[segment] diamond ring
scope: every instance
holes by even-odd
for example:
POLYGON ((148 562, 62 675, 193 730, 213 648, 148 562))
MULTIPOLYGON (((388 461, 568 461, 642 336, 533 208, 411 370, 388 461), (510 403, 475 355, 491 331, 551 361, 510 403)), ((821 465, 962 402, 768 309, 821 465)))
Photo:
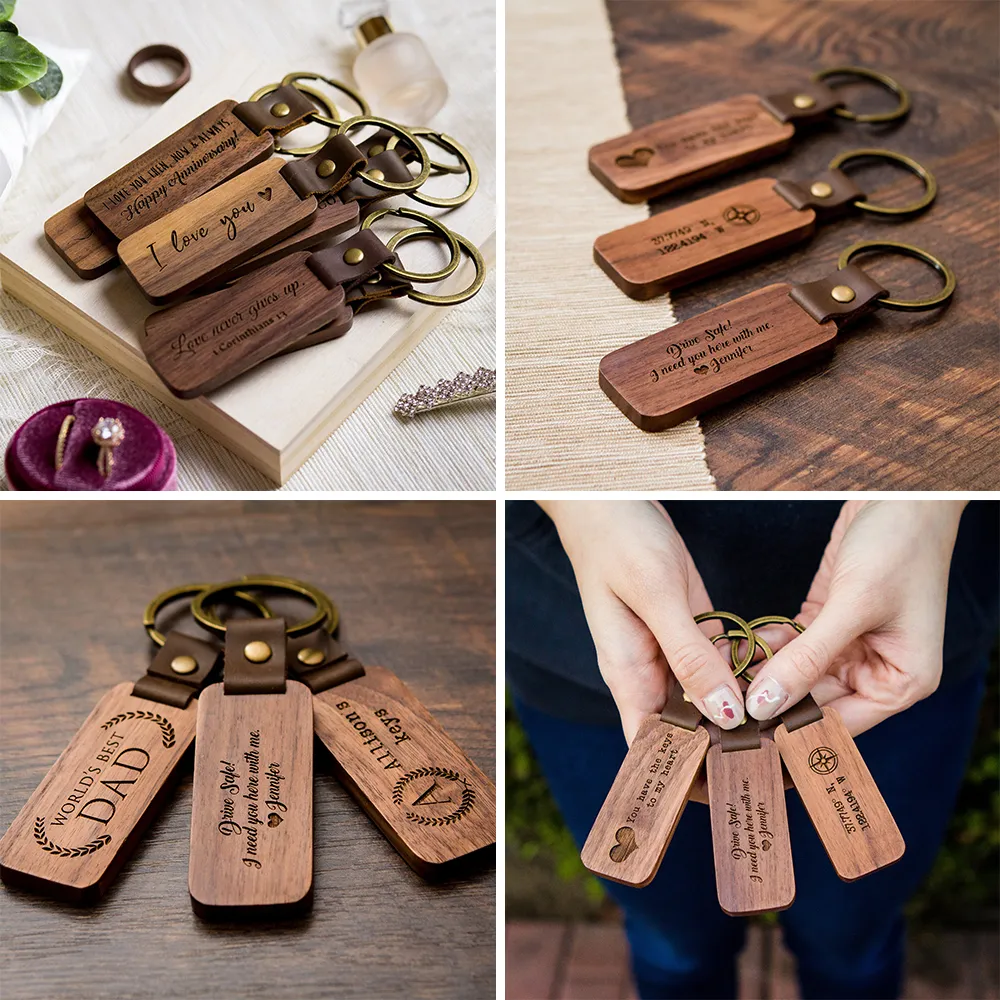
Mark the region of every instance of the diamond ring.
POLYGON ((93 427, 91 433, 92 439, 100 448, 97 464, 98 470, 104 478, 109 478, 113 465, 113 450, 124 441, 125 430, 120 420, 115 417, 101 417, 93 427))

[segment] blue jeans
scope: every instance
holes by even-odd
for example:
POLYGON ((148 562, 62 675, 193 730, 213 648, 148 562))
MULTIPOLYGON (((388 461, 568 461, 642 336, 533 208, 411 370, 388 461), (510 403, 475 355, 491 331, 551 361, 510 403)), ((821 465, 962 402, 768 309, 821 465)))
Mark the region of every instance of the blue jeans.
MULTIPOLYGON (((899 862, 850 884, 839 880, 794 789, 785 793, 798 896, 792 907, 779 914, 786 942, 796 960, 804 1000, 898 997, 902 987, 905 938, 903 907, 930 869, 938 851, 961 784, 975 732, 987 666, 985 657, 958 683, 940 687, 935 694, 857 738, 857 744, 903 834, 907 850, 899 862)), ((637 987, 641 998, 730 998, 736 996, 736 957, 744 942, 745 922, 722 913, 716 898, 708 808, 698 803, 688 804, 655 880, 638 890, 607 881, 602 883, 623 911, 637 987)), ((594 725, 557 718, 515 699, 516 709, 559 808, 578 845, 582 845, 628 749, 619 725, 594 725)))

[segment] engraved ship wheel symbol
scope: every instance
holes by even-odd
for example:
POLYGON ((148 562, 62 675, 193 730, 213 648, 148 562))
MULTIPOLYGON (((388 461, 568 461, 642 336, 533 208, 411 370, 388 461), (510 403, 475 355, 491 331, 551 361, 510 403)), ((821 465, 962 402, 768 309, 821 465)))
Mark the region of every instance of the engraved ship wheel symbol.
POLYGON ((811 752, 809 758, 809 767, 815 772, 819 774, 827 774, 832 772, 837 766, 839 757, 836 752, 827 747, 818 747, 811 752))
POLYGON ((745 205, 733 205, 726 209, 723 214, 724 221, 731 223, 740 223, 746 225, 752 225, 759 221, 760 217, 760 211, 753 206, 745 205))

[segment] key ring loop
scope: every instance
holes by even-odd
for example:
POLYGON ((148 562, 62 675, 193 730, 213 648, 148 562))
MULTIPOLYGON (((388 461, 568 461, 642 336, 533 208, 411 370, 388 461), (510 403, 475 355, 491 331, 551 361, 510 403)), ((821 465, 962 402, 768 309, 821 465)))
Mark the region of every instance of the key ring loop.
POLYGON ((863 253, 885 250, 918 259, 928 264, 945 279, 945 285, 937 295, 926 299, 909 301, 886 298, 879 299, 877 304, 886 308, 902 311, 920 311, 938 307, 946 303, 954 293, 957 283, 956 275, 947 265, 929 253, 917 247, 900 242, 885 240, 862 240, 845 249, 838 261, 838 269, 844 268, 855 257, 863 253))
MULTIPOLYGON (((319 150, 334 132, 339 124, 338 114, 335 106, 330 101, 328 97, 315 88, 304 84, 296 85, 296 89, 307 94, 330 114, 326 117, 318 111, 309 112, 305 117, 304 124, 315 123, 330 126, 330 132, 325 141, 308 146, 284 149, 276 138, 275 143, 275 151, 282 154, 297 157, 307 156, 319 150)), ((266 84, 251 95, 249 101, 255 101, 277 89, 284 84, 266 84)))
POLYGON ((373 125, 387 130, 405 141, 413 147, 419 157, 421 166, 420 172, 409 181, 393 182, 383 179, 377 179, 367 171, 359 171, 356 176, 375 188, 394 193, 409 193, 416 190, 429 177, 431 168, 429 156, 424 146, 409 130, 387 119, 371 115, 359 115, 342 122, 337 131, 337 135, 344 135, 354 128, 365 125, 373 125))
MULTIPOLYGON (((143 614, 143 625, 154 644, 161 647, 166 643, 166 637, 155 628, 156 619, 160 611, 168 604, 182 597, 195 596, 210 587, 212 584, 189 584, 168 590, 155 597, 146 607, 143 614)), ((265 603, 258 600, 250 594, 243 591, 236 591, 233 596, 258 610, 263 618, 273 617, 272 613, 265 603)))
POLYGON ((893 111, 871 114, 860 114, 852 112, 845 108, 833 108, 834 114, 846 119, 862 123, 884 123, 904 117, 909 113, 911 102, 909 94, 897 81, 886 75, 863 67, 847 66, 840 66, 815 72, 811 78, 815 82, 821 82, 833 76, 849 76, 871 80, 881 85, 897 96, 899 103, 893 111))
MULTIPOLYGON (((341 81, 313 72, 291 72, 282 78, 281 85, 292 85, 300 89, 304 89, 298 85, 297 81, 302 80, 322 81, 334 89, 348 96, 358 107, 362 115, 369 115, 371 111, 370 105, 358 91, 341 81)), ((333 120, 319 120, 320 124, 336 127, 340 124, 341 119, 337 117, 333 120)), ((335 105, 332 114, 336 115, 335 105)))
POLYGON ((274 578, 248 576, 236 580, 210 586, 196 596, 192 603, 192 615, 201 626, 216 635, 225 636, 226 626, 217 616, 206 611, 205 604, 216 596, 245 588, 287 591, 306 597, 313 602, 317 610, 313 615, 286 628, 286 633, 289 638, 307 634, 326 621, 327 613, 323 605, 323 596, 314 588, 299 581, 285 580, 278 582, 274 578))
POLYGON ((450 295, 435 295, 414 290, 406 293, 411 300, 426 304, 437 306, 449 306, 458 304, 472 298, 482 287, 485 281, 487 271, 485 261, 477 247, 465 237, 459 234, 451 232, 456 241, 474 263, 476 268, 476 274, 469 286, 461 291, 450 295))
MULTIPOLYGON (((458 241, 458 236, 437 219, 415 209, 401 206, 381 209, 367 215, 360 228, 362 230, 369 229, 373 223, 387 215, 393 215, 418 221, 424 223, 424 228, 431 231, 446 242, 451 253, 449 275, 456 269, 461 256, 458 241)), ((411 273, 390 264, 382 264, 380 270, 407 281, 423 282, 441 280, 430 274, 411 273)), ((399 242, 403 234, 399 232, 385 245, 390 249, 399 242)))
POLYGON ((326 619, 323 626, 331 635, 336 632, 339 625, 339 610, 333 602, 325 592, 302 581, 294 578, 278 575, 257 574, 250 576, 244 576, 243 579, 251 590, 257 585, 272 585, 281 589, 288 589, 295 587, 306 589, 312 592, 308 595, 326 614, 326 619))
MULTIPOLYGON (((466 172, 466 167, 461 164, 456 165, 439 162, 432 159, 431 164, 432 171, 437 173, 461 174, 466 172)), ((414 135, 419 137, 439 135, 439 133, 427 126, 408 126, 410 132, 414 135)), ((389 150, 394 149, 400 140, 396 136, 392 136, 388 141, 385 148, 389 150)))
POLYGON ((876 205, 866 200, 859 199, 853 203, 856 208, 878 215, 897 216, 912 215, 918 213, 934 202, 937 192, 937 182, 932 173, 912 158, 890 150, 878 148, 866 148, 844 152, 835 157, 829 164, 829 169, 834 170, 851 161, 862 158, 882 159, 897 162, 919 177, 924 184, 925 190, 921 198, 909 205, 901 207, 889 207, 876 205))
MULTIPOLYGON (((718 611, 712 611, 694 616, 694 620, 698 625, 705 621, 729 621, 734 623, 742 630, 747 641, 747 651, 744 659, 734 663, 734 676, 739 677, 749 666, 752 662, 758 641, 749 624, 743 619, 733 613, 718 611)), ((714 643, 717 639, 726 638, 725 633, 710 640, 714 643)))
MULTIPOLYGON (((478 168, 468 151, 452 137, 426 127, 419 127, 409 129, 414 134, 428 137, 436 144, 458 157, 464 166, 460 169, 455 170, 431 161, 432 168, 451 173, 468 173, 469 181, 466 187, 460 194, 453 197, 438 197, 427 195, 418 190, 409 193, 409 197, 423 204, 434 207, 450 208, 463 204, 469 200, 477 190, 479 182, 478 168)), ((394 135, 386 144, 386 149, 394 149, 400 140, 394 135)))
MULTIPOLYGON (((461 259, 461 254, 456 240, 455 251, 449 263, 438 271, 426 273, 418 276, 413 273, 408 273, 408 280, 412 282, 427 283, 436 282, 444 279, 451 275, 457 268, 461 259)), ((394 252, 398 245, 423 237, 439 239, 439 234, 426 227, 414 227, 394 234, 386 243, 388 249, 394 252)))

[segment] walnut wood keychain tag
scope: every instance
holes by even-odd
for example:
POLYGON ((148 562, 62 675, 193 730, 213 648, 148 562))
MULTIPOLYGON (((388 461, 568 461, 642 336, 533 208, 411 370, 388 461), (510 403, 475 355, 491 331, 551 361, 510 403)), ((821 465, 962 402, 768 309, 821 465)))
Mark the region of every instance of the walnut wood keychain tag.
POLYGON ((903 838, 855 743, 837 712, 830 708, 818 708, 812 698, 808 696, 783 715, 773 734, 781 756, 838 876, 845 881, 852 881, 899 860, 905 851, 903 838))
POLYGON ((701 713, 692 705, 684 701, 680 685, 675 685, 673 694, 661 716, 650 716, 642 722, 580 853, 583 863, 592 872, 610 880, 637 887, 648 885, 655 876, 685 806, 709 746, 709 733, 701 724, 701 713))
POLYGON ((711 726, 714 741, 706 757, 709 803, 718 896, 721 908, 733 916, 785 909, 791 905, 796 895, 780 758, 775 742, 760 734, 757 723, 751 719, 735 730, 727 731, 711 726))
POLYGON ((308 910, 312 900, 312 778, 313 726, 311 694, 302 683, 286 679, 285 624, 282 619, 231 621, 227 627, 224 683, 209 686, 199 699, 192 808, 189 889, 195 913, 209 919, 231 919, 252 916, 283 916, 308 910))
POLYGON ((104 695, 26 803, 0 842, 0 876, 5 882, 76 904, 92 903, 103 895, 165 800, 180 763, 194 738, 197 708, 192 699, 215 668, 219 651, 209 644, 174 631, 154 659, 146 676, 136 683, 120 683, 104 695), (181 658, 186 674, 180 675, 169 666, 181 658))
POLYGON ((784 152, 795 134, 796 125, 816 123, 832 113, 859 122, 887 122, 907 115, 910 98, 899 84, 887 76, 857 67, 838 67, 816 73, 810 81, 789 92, 762 97, 748 93, 670 117, 591 147, 588 158, 591 173, 614 195, 625 202, 640 202, 784 152), (898 95, 899 105, 889 113, 858 115, 844 108, 842 99, 821 80, 834 76, 853 76, 873 80, 898 95))

